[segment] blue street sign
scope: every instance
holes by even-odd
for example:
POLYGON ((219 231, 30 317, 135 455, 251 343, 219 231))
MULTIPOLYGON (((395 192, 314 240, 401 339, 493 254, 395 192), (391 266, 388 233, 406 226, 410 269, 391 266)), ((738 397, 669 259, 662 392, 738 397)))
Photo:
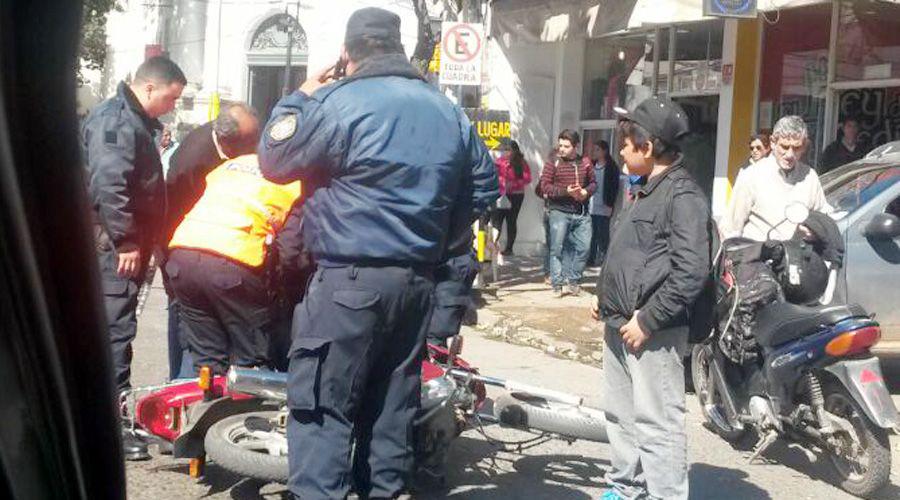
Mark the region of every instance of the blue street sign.
POLYGON ((726 17, 757 18, 757 0, 703 0, 703 13, 707 16, 726 17))

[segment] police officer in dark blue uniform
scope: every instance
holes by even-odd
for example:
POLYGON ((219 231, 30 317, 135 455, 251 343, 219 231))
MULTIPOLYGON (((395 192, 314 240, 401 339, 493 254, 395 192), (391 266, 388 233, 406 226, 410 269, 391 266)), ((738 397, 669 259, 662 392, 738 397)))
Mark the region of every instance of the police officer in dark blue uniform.
POLYGON ((465 225, 466 218, 454 219, 459 222, 460 227, 451 232, 451 242, 448 247, 448 258, 435 269, 435 286, 433 311, 427 336, 428 343, 446 346, 449 338, 459 334, 465 315, 471 304, 471 288, 480 267, 473 246, 473 235, 471 224, 465 225))
MULTIPOLYGON (((154 139, 154 133, 163 129, 157 118, 172 111, 186 83, 185 76, 175 63, 165 57, 155 57, 147 60, 139 67, 131 84, 120 83, 116 95, 97 105, 86 118, 82 126, 82 143, 87 175, 87 186, 94 222, 94 230, 115 370, 115 384, 120 392, 130 389, 131 344, 136 334, 136 311, 139 287, 143 281, 149 259, 163 232, 165 211, 165 191, 160 159, 154 139)), ((126 459, 149 459, 145 444, 129 432, 123 431, 123 445, 126 459)))
POLYGON ((304 205, 304 239, 318 264, 304 299, 295 312, 288 385, 290 471, 289 490, 303 500, 345 498, 353 482, 361 498, 393 498, 402 493, 413 468, 411 422, 419 406, 420 372, 431 309, 435 267, 445 259, 452 216, 460 204, 468 204, 477 215, 499 196, 496 172, 487 151, 461 110, 429 85, 406 59, 400 40, 399 17, 383 9, 367 8, 355 12, 349 20, 340 63, 303 84, 300 90, 278 102, 258 148, 263 174, 279 183, 314 178, 325 181, 304 205), (331 83, 345 65, 347 77, 331 83), (357 444, 351 465, 351 443, 357 444))

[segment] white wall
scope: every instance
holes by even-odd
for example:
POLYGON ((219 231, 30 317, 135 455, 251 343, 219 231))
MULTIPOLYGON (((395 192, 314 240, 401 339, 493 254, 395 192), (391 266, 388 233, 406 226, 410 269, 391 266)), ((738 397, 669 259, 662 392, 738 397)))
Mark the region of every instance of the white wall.
MULTIPOLYGON (((174 0, 160 4, 138 0, 125 0, 122 4, 125 12, 111 12, 107 26, 108 44, 110 48, 107 67, 100 82, 93 82, 102 97, 114 94, 116 84, 131 74, 143 60, 145 45, 163 42, 173 60, 181 66, 190 82, 184 96, 194 97, 194 111, 177 110, 175 116, 166 116, 166 121, 173 120, 200 123, 206 121, 209 100, 218 80, 218 89, 223 99, 246 100, 248 96, 248 78, 247 53, 252 35, 260 24, 269 16, 284 12, 284 4, 261 0, 249 0, 240 2, 212 0, 174 0), (160 29, 160 15, 168 29, 160 29), (218 21, 221 6, 221 34, 218 21)), ((359 8, 377 6, 393 11, 401 17, 401 32, 405 49, 411 54, 417 39, 417 21, 409 0, 323 0, 314 2, 300 1, 299 21, 307 36, 308 44, 308 72, 330 66, 338 57, 349 16, 359 8)), ((289 3, 289 13, 296 13, 296 0, 289 3)))
POLYGON ((492 38, 489 46, 491 83, 487 99, 489 108, 510 111, 512 138, 518 141, 531 167, 533 183, 526 191, 526 197, 520 214, 515 252, 527 255, 544 253, 543 201, 534 196, 533 189, 539 178, 544 162, 555 143, 555 138, 563 128, 577 129, 580 117, 584 46, 584 40, 575 40, 552 42, 519 42, 507 36, 492 38))

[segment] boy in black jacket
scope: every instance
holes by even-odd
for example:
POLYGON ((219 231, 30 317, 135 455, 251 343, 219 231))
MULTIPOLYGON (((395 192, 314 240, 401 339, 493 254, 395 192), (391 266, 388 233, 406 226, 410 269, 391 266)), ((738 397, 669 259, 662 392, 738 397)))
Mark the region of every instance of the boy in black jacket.
POLYGON ((623 139, 621 154, 630 174, 646 177, 647 183, 635 192, 635 200, 622 212, 612 235, 606 261, 598 285, 599 294, 592 311, 594 317, 605 322, 603 394, 611 451, 611 467, 606 479, 611 488, 602 499, 639 498, 687 499, 688 491, 683 358, 688 346, 689 311, 702 290, 709 271, 708 200, 685 167, 676 142, 689 132, 685 112, 670 100, 653 97, 644 101, 631 112, 620 110, 619 134, 623 139))

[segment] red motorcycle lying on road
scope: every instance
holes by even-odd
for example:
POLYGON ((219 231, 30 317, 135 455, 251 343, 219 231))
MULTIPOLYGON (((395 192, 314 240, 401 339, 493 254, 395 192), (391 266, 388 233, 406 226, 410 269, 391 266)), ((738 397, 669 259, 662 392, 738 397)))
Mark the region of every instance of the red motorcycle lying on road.
MULTIPOLYGON (((268 370, 232 368, 226 376, 211 377, 208 369, 201 370, 200 378, 134 390, 127 400, 123 418, 129 418, 137 431, 168 448, 170 442, 174 457, 191 459, 191 476, 201 476, 207 457, 221 467, 237 474, 266 481, 287 482, 288 462, 286 388, 287 374, 268 370)), ((482 375, 459 356, 463 339, 456 337, 449 349, 430 344, 422 367, 421 410, 414 423, 416 461, 419 472, 440 480, 444 477, 450 443, 466 429, 475 428, 482 432, 484 423, 495 423, 537 433, 533 439, 515 443, 519 445, 557 437, 568 440, 582 439, 607 442, 604 416, 601 411, 583 406, 581 397, 482 375), (485 385, 504 388, 508 392, 492 401, 487 398, 485 385)))

